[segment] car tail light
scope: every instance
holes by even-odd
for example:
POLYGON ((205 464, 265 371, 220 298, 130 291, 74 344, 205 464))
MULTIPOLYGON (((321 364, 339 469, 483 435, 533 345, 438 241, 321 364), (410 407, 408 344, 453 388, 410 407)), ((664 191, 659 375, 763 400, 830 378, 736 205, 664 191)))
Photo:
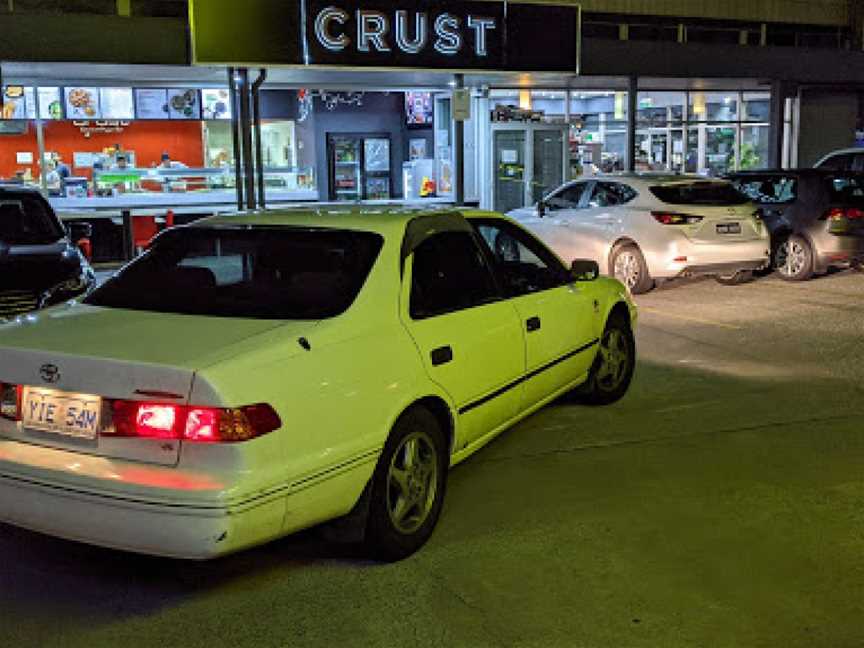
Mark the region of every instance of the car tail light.
POLYGON ((0 417, 10 420, 17 421, 21 419, 22 386, 12 384, 0 383, 0 417))
POLYGON ((261 404, 237 408, 212 408, 118 400, 110 401, 112 424, 103 430, 103 434, 110 436, 182 440, 215 443, 230 443, 246 441, 281 428, 281 420, 270 405, 261 404))
POLYGON ((763 209, 759 208, 754 211, 752 215, 755 219, 760 221, 764 220, 764 218, 765 214, 763 209))
POLYGON ((821 220, 839 221, 844 219, 851 220, 864 220, 864 210, 856 207, 844 208, 836 207, 828 210, 820 219, 821 220))
POLYGON ((704 217, 685 214, 670 212, 661 212, 655 211, 651 213, 655 220, 664 225, 687 225, 699 223, 703 220, 704 217))

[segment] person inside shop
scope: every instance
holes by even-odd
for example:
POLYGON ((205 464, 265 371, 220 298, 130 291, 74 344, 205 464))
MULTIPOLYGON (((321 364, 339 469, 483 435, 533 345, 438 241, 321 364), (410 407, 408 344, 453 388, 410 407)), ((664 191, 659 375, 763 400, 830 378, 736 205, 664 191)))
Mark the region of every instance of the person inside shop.
POLYGON ((118 155, 116 158, 115 163, 113 167, 114 170, 125 170, 129 169, 128 162, 128 158, 124 155, 118 155))
POLYGON ((46 162, 46 173, 45 177, 46 183, 46 188, 51 196, 58 196, 62 194, 62 179, 57 169, 56 161, 50 160, 46 162))
POLYGON ((161 157, 161 167, 168 169, 181 169, 188 168, 186 164, 172 159, 168 152, 164 152, 161 157))
POLYGON ((56 155, 54 159, 55 167, 58 174, 62 182, 69 178, 72 174, 70 167, 65 163, 60 155, 56 155))

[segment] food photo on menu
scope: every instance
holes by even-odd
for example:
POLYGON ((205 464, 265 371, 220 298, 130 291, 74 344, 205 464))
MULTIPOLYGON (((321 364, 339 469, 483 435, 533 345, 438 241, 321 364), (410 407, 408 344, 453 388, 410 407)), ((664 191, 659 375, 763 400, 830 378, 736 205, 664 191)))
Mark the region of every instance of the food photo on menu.
POLYGON ((74 87, 65 89, 66 97, 66 107, 67 117, 71 119, 92 119, 101 117, 99 102, 99 91, 95 88, 74 87))

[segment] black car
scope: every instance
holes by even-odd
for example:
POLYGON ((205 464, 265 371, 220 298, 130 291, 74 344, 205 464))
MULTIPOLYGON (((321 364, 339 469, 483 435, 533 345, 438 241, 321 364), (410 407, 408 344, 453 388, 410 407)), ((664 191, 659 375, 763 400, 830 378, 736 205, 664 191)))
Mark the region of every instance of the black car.
POLYGON ((829 169, 800 169, 738 172, 729 177, 738 189, 761 207, 763 219, 772 235, 772 264, 784 280, 799 281, 809 279, 813 274, 825 272, 832 266, 847 266, 860 267, 864 260, 864 173, 829 169))
POLYGON ((74 224, 67 231, 47 201, 38 191, 16 186, 0 186, 0 320, 69 300, 89 291, 95 284, 95 273, 76 245, 81 239, 89 237, 89 224, 74 224))

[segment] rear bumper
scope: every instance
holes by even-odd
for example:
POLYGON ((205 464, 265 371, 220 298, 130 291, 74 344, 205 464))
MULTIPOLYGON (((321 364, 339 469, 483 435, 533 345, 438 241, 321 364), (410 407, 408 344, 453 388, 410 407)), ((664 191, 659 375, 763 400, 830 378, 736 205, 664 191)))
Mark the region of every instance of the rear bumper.
POLYGON ((696 244, 682 238, 649 260, 649 270, 652 276, 659 279, 699 275, 733 274, 742 271, 755 270, 766 267, 770 264, 770 243, 767 238, 748 241, 727 242, 716 244, 696 244))
POLYGON ((744 271, 753 271, 765 268, 768 264, 768 258, 764 260, 754 261, 743 261, 715 264, 688 266, 681 271, 680 276, 722 275, 725 276, 744 271))
POLYGON ((81 488, 22 473, 3 471, 0 475, 0 522, 67 539, 110 548, 157 556, 203 560, 234 552, 270 540, 280 534, 285 513, 285 494, 263 497, 233 506, 214 504, 192 505, 150 500, 117 492, 107 494, 105 488, 98 490, 81 488))
POLYGON ((864 262, 864 237, 847 235, 829 235, 818 238, 815 242, 816 252, 816 270, 824 271, 833 266, 864 262))

